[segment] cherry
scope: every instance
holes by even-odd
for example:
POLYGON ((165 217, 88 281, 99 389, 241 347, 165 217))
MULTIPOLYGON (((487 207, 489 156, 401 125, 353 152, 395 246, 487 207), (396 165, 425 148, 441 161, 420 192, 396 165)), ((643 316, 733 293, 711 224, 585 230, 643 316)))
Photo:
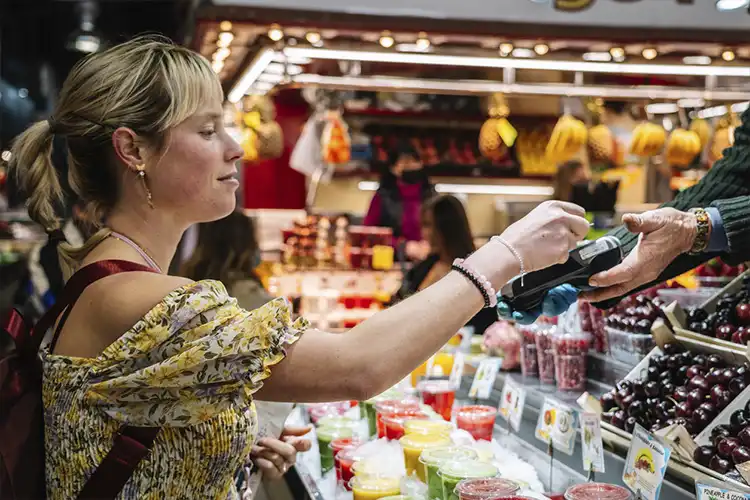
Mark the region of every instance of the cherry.
POLYGON ((736 327, 728 324, 724 324, 716 328, 715 333, 716 338, 721 340, 730 341, 733 335, 736 331, 736 327))
POLYGON ((700 376, 696 376, 691 379, 688 383, 688 389, 699 389, 705 392, 708 392, 710 388, 710 384, 708 382, 704 377, 700 376))
POLYGON ((745 428, 740 431, 737 437, 739 438, 743 445, 748 446, 750 446, 750 426, 749 428, 745 428))
POLYGON ((679 402, 676 407, 676 416, 683 418, 690 418, 693 412, 691 406, 686 402, 679 402))
POLYGON ((610 391, 602 395, 600 401, 604 412, 609 411, 617 406, 617 402, 615 401, 614 392, 610 391))
POLYGON ((704 367, 696 364, 689 367, 686 374, 689 379, 692 379, 696 377, 701 376, 702 377, 705 373, 706 371, 704 367))
POLYGON ((680 386, 675 389, 673 396, 673 400, 674 399, 679 402, 681 402, 686 401, 689 393, 688 389, 684 386, 680 386))
POLYGON ((626 416, 625 412, 622 410, 617 410, 612 417, 611 422, 612 425, 618 428, 623 429, 625 424, 626 416))
POLYGON ((741 302, 736 306, 735 313, 738 320, 741 325, 744 326, 750 325, 750 303, 745 302, 741 302))
POLYGON ((711 422, 712 418, 707 412, 699 408, 694 411, 691 420, 692 424, 694 425, 694 429, 701 430, 703 429, 711 422))
POLYGON ((704 402, 706 398, 706 394, 703 390, 699 389, 693 389, 688 395, 687 402, 691 409, 695 410, 704 402))
POLYGON ((737 397, 747 386, 743 378, 737 377, 730 380, 729 386, 729 390, 732 396, 737 397))
POLYGON ((698 446, 693 453, 693 460, 704 467, 708 467, 711 459, 714 455, 715 451, 714 447, 710 446, 698 446))
POLYGON ((734 450, 741 445, 740 441, 736 438, 732 437, 728 437, 718 442, 717 447, 717 452, 719 456, 726 459, 730 459, 734 450))
POLYGON ((735 465, 738 465, 750 461, 750 448, 743 446, 738 446, 733 452, 731 458, 735 465))

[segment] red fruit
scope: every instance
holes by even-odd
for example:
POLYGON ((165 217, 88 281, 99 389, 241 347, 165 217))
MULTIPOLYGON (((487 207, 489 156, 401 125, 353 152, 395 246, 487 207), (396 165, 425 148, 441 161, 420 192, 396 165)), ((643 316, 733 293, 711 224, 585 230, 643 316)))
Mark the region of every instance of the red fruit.
POLYGON ((738 304, 736 308, 736 314, 737 318, 741 324, 741 325, 746 326, 750 325, 750 304, 745 302, 741 302, 743 303, 738 304))
POLYGON ((746 446, 750 446, 750 428, 743 428, 738 435, 738 437, 742 443, 742 444, 746 446))
POLYGON ((742 342, 740 332, 737 331, 732 335, 731 342, 738 344, 742 344, 742 342))
POLYGON ((736 331, 736 327, 728 324, 724 324, 716 328, 715 333, 716 338, 721 340, 730 341, 733 335, 736 331))
POLYGON ((741 444, 739 439, 730 437, 731 438, 726 438, 718 442, 717 449, 718 455, 723 458, 727 459, 731 458, 733 451, 741 444))
POLYGON ((735 465, 738 465, 750 461, 750 449, 744 446, 739 446, 733 451, 732 455, 732 459, 735 465))
POLYGON ((740 338, 741 342, 739 342, 743 345, 747 345, 750 340, 750 328, 741 327, 737 330, 740 331, 740 338))

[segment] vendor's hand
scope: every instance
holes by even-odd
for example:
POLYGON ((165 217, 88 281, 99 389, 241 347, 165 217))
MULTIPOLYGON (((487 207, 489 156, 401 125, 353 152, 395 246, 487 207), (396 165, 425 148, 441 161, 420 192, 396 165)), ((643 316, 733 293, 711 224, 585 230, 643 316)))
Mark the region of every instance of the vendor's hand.
POLYGON ((662 208, 638 215, 630 214, 623 215, 623 221, 629 231, 640 234, 639 242, 622 263, 607 271, 597 274, 591 278, 590 285, 600 288, 582 294, 583 299, 593 302, 597 302, 624 295, 633 290, 656 279, 671 262, 681 254, 689 251, 693 246, 697 230, 697 223, 694 215, 671 208, 662 208))
POLYGON ((501 318, 508 320, 512 320, 520 324, 528 325, 533 323, 542 315, 549 317, 554 317, 559 315, 568 310, 569 307, 576 302, 579 290, 568 284, 564 284, 550 290, 545 296, 541 305, 533 310, 525 311, 515 311, 509 304, 498 297, 499 300, 497 308, 498 314, 501 318))

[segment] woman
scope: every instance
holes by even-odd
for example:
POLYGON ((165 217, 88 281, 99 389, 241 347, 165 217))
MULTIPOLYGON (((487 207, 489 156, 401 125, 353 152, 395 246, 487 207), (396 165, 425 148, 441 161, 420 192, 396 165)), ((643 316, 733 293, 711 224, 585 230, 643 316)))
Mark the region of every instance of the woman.
MULTIPOLYGON (((224 499, 235 491, 233 478, 253 446, 257 423, 253 400, 312 402, 368 399, 395 384, 447 342, 481 308, 494 304, 492 293, 517 274, 537 270, 566 260, 569 252, 589 229, 581 208, 560 202, 545 202, 429 288, 362 323, 343 336, 310 329, 303 319, 293 322, 287 302, 279 298, 252 312, 241 309, 219 281, 194 281, 162 273, 172 259, 183 232, 190 225, 224 218, 235 209, 236 165, 243 151, 223 127, 222 88, 208 61, 193 52, 160 39, 140 38, 85 57, 68 75, 51 119, 33 125, 14 142, 12 167, 23 181, 31 217, 51 233, 59 227, 54 205, 59 193, 59 180, 49 158, 53 135, 64 136, 69 150, 71 187, 103 225, 81 248, 60 245, 65 275, 92 263, 123 260, 149 267, 153 272, 129 272, 107 276, 87 288, 59 326, 59 342, 42 351, 47 493, 51 500, 74 498, 97 468, 123 425, 160 428, 152 448, 126 483, 119 498, 159 499, 166 498, 224 499)), ((280 454, 267 455, 282 470, 288 465, 280 454)))
POLYGON ((381 177, 379 188, 371 202, 364 221, 364 225, 371 226, 389 227, 393 229, 396 244, 420 241, 420 216, 422 203, 434 195, 434 191, 426 175, 418 153, 409 143, 403 143, 389 152, 389 168, 381 177))
MULTIPOLYGON (((476 250, 468 218, 463 205, 456 197, 449 195, 439 195, 427 201, 422 210, 421 218, 422 224, 422 238, 429 243, 429 254, 423 261, 416 264, 405 276, 402 286, 397 295, 397 300, 402 300, 440 280, 449 273, 454 260, 465 258, 476 250)), ((468 325, 474 327, 474 334, 482 334, 486 328, 498 319, 493 309, 483 309, 469 321, 468 325)))
POLYGON ((586 205, 590 204, 589 184, 591 180, 591 175, 589 170, 581 161, 574 160, 565 163, 559 166, 554 178, 554 188, 553 199, 568 201, 578 200, 581 205, 588 209, 586 205))

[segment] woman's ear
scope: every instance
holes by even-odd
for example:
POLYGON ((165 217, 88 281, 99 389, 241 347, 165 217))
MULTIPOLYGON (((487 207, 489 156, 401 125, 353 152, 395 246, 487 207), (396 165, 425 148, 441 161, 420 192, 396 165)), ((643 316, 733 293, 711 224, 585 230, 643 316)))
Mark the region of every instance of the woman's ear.
POLYGON ((146 164, 145 151, 137 135, 132 129, 125 127, 120 127, 113 132, 112 137, 113 148, 118 159, 128 168, 132 170, 137 170, 137 166, 146 164))

